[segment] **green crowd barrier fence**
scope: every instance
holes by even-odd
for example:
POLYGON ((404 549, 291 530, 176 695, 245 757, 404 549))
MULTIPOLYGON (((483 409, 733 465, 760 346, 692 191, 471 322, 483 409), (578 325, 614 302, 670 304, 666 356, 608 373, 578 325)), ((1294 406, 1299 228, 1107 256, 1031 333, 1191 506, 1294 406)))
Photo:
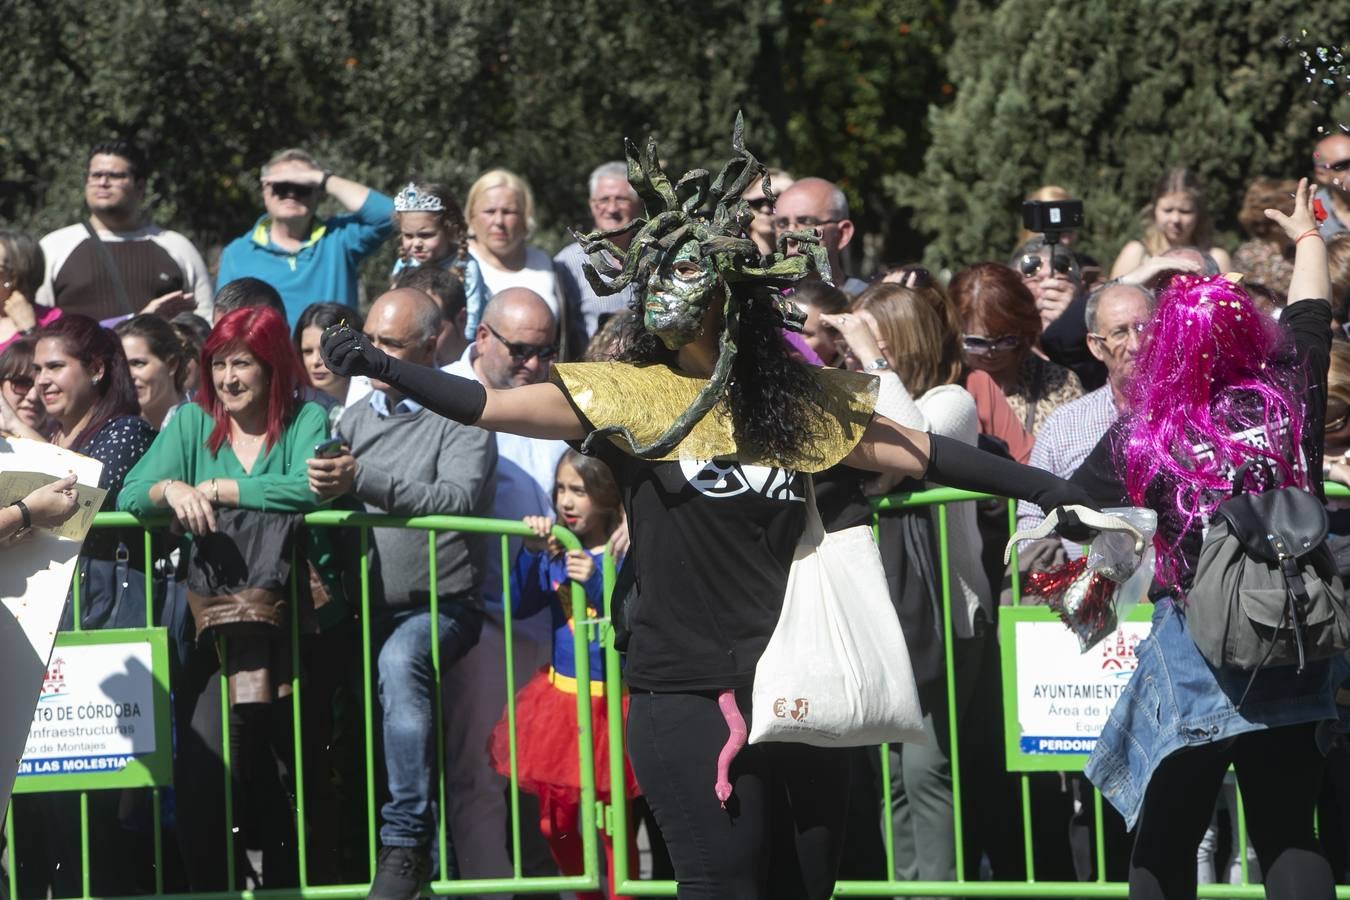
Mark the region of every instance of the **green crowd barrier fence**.
MULTIPOLYGON (((436 535, 444 530, 498 536, 502 569, 506 718, 509 726, 511 875, 501 878, 449 880, 438 870, 424 890, 436 896, 597 891, 606 879, 600 861, 600 835, 613 839, 614 880, 618 894, 637 896, 675 896, 675 882, 640 879, 639 860, 629 858, 626 835, 632 826, 628 804, 597 801, 591 748, 589 640, 598 633, 603 642, 612 785, 624 785, 621 658, 613 647, 609 619, 589 619, 584 591, 574 585, 571 594, 576 665, 581 831, 585 871, 575 876, 526 876, 522 870, 522 828, 516 769, 514 645, 509 576, 509 539, 533 534, 521 522, 448 516, 398 517, 329 510, 307 514, 305 524, 317 529, 359 529, 360 664, 363 687, 360 708, 365 879, 336 884, 312 884, 309 869, 299 664, 293 666, 290 700, 293 726, 296 887, 254 889, 237 883, 234 864, 239 829, 235 820, 228 693, 224 677, 220 679, 223 740, 225 829, 219 840, 229 879, 224 892, 165 893, 165 825, 161 813, 163 792, 172 786, 169 668, 166 631, 161 627, 80 632, 78 584, 72 598, 77 631, 58 635, 56 649, 128 645, 148 661, 155 753, 138 754, 111 771, 30 771, 17 778, 15 792, 19 797, 40 793, 76 793, 80 802, 80 898, 92 897, 91 840, 90 794, 100 790, 144 790, 149 792, 152 886, 155 896, 221 900, 258 897, 348 898, 365 896, 375 867, 377 840, 374 668, 370 596, 370 528, 404 528, 428 533, 430 613, 437 612, 436 535)), ((880 817, 888 879, 839 881, 836 897, 1127 897, 1127 884, 1106 880, 1105 810, 1101 795, 1091 791, 1094 881, 1046 881, 1037 878, 1032 828, 1032 780, 1049 772, 1080 770, 1082 755, 1067 755, 1059 761, 1017 762, 1009 754, 1009 769, 1019 768, 1021 809, 1006 811, 1022 823, 1025 881, 968 880, 962 809, 963 792, 953 642, 952 583, 947 504, 988 497, 944 488, 874 499, 874 513, 932 507, 938 539, 953 814, 956 881, 896 881, 889 747, 879 747, 880 817)), ((440 719, 441 664, 437 641, 430 648, 436 678, 437 814, 436 848, 442 861, 453 844, 447 827, 444 733, 440 719)), ((1236 804, 1243 884, 1200 885, 1199 897, 1252 898, 1265 896, 1261 885, 1247 883, 1245 827, 1240 803, 1236 804)), ((1003 607, 998 637, 1006 643, 1016 622, 1059 622, 1044 607, 1023 607, 1013 565, 1013 607, 1003 607)), ((165 522, 118 513, 100 513, 95 528, 142 528, 147 573, 153 565, 152 533, 165 522)), ((19 898, 19 865, 13 851, 24 822, 11 803, 5 817, 7 886, 10 897, 19 898)), ((291 616, 291 654, 300 659, 300 634, 297 616, 291 616)), ((572 533, 556 527, 553 535, 569 550, 580 546, 572 533)), ((1350 499, 1350 489, 1328 484, 1329 499, 1350 499)), ((1007 746, 1015 750, 1015 716, 1009 715, 1007 746)), ((605 558, 606 591, 613 585, 613 560, 605 558)), ((146 596, 146 622, 154 622, 154 599, 146 596)), ((1008 522, 1015 529, 1016 503, 1008 501, 1008 522)), ((1336 896, 1350 899, 1350 888, 1341 887, 1336 896)), ((1012 699, 1005 681, 1005 713, 1012 699)), ((296 588, 292 573, 292 609, 296 588)))
MULTIPOLYGON (((505 640, 505 715, 509 723, 511 876, 449 880, 437 872, 425 890, 446 896, 526 892, 594 891, 600 883, 589 695, 590 680, 588 642, 597 624, 589 621, 584 590, 574 585, 570 593, 575 622, 586 624, 574 630, 579 740, 580 824, 585 870, 578 876, 528 877, 521 870, 521 829, 515 736, 515 684, 508 538, 534 536, 522 522, 451 516, 397 517, 327 509, 304 516, 309 528, 356 528, 361 532, 359 565, 362 696, 361 711, 366 864, 366 880, 340 884, 315 884, 310 881, 301 707, 299 616, 290 615, 291 689, 294 764, 293 783, 298 886, 254 890, 237 883, 235 842, 240 831, 235 819, 228 686, 220 677, 224 770, 225 826, 220 841, 228 882, 224 891, 173 894, 164 892, 165 852, 160 793, 172 784, 171 765, 164 752, 171 746, 167 641, 164 627, 79 632, 80 606, 78 578, 71 599, 77 631, 57 635, 57 650, 113 641, 150 643, 154 653, 156 750, 152 764, 134 758, 110 778, 105 772, 21 775, 16 782, 15 795, 75 792, 80 798, 80 897, 92 897, 90 795, 92 791, 144 787, 150 789, 153 891, 156 896, 191 898, 303 897, 308 898, 364 898, 374 873, 377 853, 376 768, 370 585, 370 528, 396 528, 426 531, 428 539, 430 613, 434 621, 438 611, 436 535, 448 531, 499 536, 505 640)), ((448 841, 439 641, 432 640, 429 647, 434 673, 438 771, 436 777, 438 860, 447 860, 448 841)), ((94 528, 142 528, 145 572, 153 572, 152 530, 164 520, 139 519, 127 513, 99 513, 94 528)), ((12 852, 24 824, 11 803, 5 815, 8 896, 18 898, 21 861, 12 852)), ((574 534, 560 527, 553 534, 566 549, 580 548, 574 534)), ((146 623, 154 622, 154 599, 147 590, 146 623)), ((296 609, 295 565, 291 567, 291 609, 296 609)), ((230 645, 227 638, 217 646, 223 661, 230 645)))

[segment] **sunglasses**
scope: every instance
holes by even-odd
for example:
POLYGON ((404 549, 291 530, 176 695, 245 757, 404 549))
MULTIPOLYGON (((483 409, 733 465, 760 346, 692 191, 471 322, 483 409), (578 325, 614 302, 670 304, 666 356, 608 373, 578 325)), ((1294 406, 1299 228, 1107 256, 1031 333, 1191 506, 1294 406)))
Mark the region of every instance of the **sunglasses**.
POLYGON ((306 200, 312 197, 315 191, 314 186, 287 182, 272 182, 270 186, 272 193, 279 197, 291 197, 301 200, 306 200))
POLYGON ((965 352, 983 355, 991 355, 995 353, 1011 351, 1021 346, 1024 340, 1021 336, 1013 335, 1006 335, 996 338, 988 338, 972 335, 964 335, 962 341, 965 352))
POLYGON ((773 207, 773 203, 766 197, 762 197, 754 200, 747 201, 749 206, 755 211, 759 213, 767 213, 772 211, 773 207))
POLYGON ((556 356, 557 348, 553 345, 535 345, 508 341, 491 326, 484 323, 484 327, 506 348, 513 361, 517 364, 522 364, 536 357, 542 362, 547 362, 556 356))
POLYGON ((1333 163, 1320 163, 1316 164, 1321 168, 1341 173, 1350 171, 1350 157, 1333 163))
POLYGON ((25 394, 34 387, 35 381, 33 377, 24 375, 18 375, 2 379, 6 383, 10 384, 18 393, 25 394))
MULTIPOLYGON (((1018 263, 1018 269, 1024 277, 1034 277, 1039 273, 1045 261, 1039 254, 1028 254, 1021 257, 1018 263)), ((1052 267, 1055 274, 1066 275, 1071 271, 1072 265, 1070 258, 1065 255, 1056 254, 1053 260, 1052 267)))

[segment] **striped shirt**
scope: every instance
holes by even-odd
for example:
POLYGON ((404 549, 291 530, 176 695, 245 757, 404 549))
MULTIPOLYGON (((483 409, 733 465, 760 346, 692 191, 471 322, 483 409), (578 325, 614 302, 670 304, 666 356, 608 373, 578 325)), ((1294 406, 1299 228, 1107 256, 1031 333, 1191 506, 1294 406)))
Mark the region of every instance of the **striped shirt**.
MULTIPOLYGON (((1062 478, 1068 478, 1076 471, 1118 417, 1119 413, 1109 384, 1061 406, 1049 415, 1037 434, 1029 461, 1030 465, 1050 472, 1062 478)), ((1040 507, 1026 501, 1019 501, 1017 530, 1025 530, 1039 525, 1045 516, 1040 507)), ((1078 544, 1064 542, 1071 559, 1078 557, 1078 544)))

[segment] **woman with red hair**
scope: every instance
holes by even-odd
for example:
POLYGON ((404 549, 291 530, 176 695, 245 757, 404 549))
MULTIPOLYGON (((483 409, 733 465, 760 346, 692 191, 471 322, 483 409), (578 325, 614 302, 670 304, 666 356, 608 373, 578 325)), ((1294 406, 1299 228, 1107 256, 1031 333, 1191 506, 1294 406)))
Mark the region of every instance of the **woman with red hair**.
POLYGON ((964 269, 953 278, 948 290, 962 327, 962 352, 966 373, 962 383, 976 399, 982 432, 1001 439, 1014 457, 1024 461, 1023 453, 1029 454, 1031 439, 1054 408, 1083 395, 1082 385, 1076 375, 1035 352, 1042 324, 1034 299, 1020 277, 1004 265, 983 262, 964 269), (1007 403, 1000 402, 999 391, 1007 403))
MULTIPOLYGON (((259 551, 239 537, 276 521, 259 515, 244 516, 230 509, 269 513, 304 513, 321 505, 308 488, 307 464, 316 444, 328 438, 328 417, 321 406, 298 398, 304 374, 283 316, 269 307, 249 306, 225 314, 211 331, 201 351, 202 383, 195 402, 184 405, 167 423, 138 465, 128 475, 118 504, 121 509, 143 515, 168 506, 181 526, 194 535, 192 551, 206 564, 191 563, 188 582, 212 561, 223 540, 245 553, 259 551)), ((289 609, 276 622, 259 618, 248 633, 231 634, 225 673, 213 639, 220 632, 212 619, 198 619, 203 629, 177 649, 176 699, 179 838, 189 880, 194 890, 224 889, 227 883, 226 861, 216 841, 224 828, 221 674, 230 676, 230 743, 273 758, 243 762, 244 770, 274 766, 293 772, 289 697, 291 668, 298 667, 306 679, 305 738, 318 738, 326 729, 310 717, 324 708, 325 692, 311 672, 314 655, 308 634, 302 641, 300 660, 291 660, 289 609)), ((264 866, 268 883, 280 887, 295 881, 294 833, 284 824, 286 800, 261 783, 241 783, 234 800, 252 807, 237 818, 276 822, 279 827, 249 838, 264 841, 264 866)), ((313 809, 324 809, 323 764, 306 765, 305 788, 313 809)), ((252 573, 275 570, 277 559, 247 558, 252 573)), ((252 596, 266 591, 248 586, 252 596)))
POLYGON ((308 488, 306 464, 316 444, 327 437, 327 416, 319 405, 299 400, 298 392, 305 379, 284 318, 269 307, 249 306, 228 313, 214 327, 202 349, 201 368, 205 374, 196 403, 187 405, 173 417, 135 468, 128 474, 119 507, 141 515, 167 506, 186 529, 198 535, 215 530, 215 509, 221 506, 283 512, 306 512, 321 504, 308 488))

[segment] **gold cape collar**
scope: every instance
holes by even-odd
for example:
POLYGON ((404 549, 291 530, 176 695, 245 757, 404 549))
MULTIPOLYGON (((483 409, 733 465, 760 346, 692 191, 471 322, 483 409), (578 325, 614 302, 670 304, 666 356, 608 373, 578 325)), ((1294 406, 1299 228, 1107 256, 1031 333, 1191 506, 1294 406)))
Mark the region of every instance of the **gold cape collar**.
MULTIPOLYGON (((626 426, 641 445, 655 440, 676 417, 683 413, 706 383, 706 379, 689 376, 659 364, 641 366, 614 362, 556 364, 549 378, 561 387, 592 427, 598 429, 614 425, 626 426)), ((879 384, 874 376, 834 369, 813 369, 820 388, 821 435, 808 458, 770 459, 737 446, 730 415, 722 401, 697 423, 686 438, 659 461, 686 459, 733 459, 744 464, 775 466, 813 473, 837 464, 853 450, 871 419, 879 384)), ((610 437, 615 446, 627 453, 628 447, 620 436, 610 437)))

